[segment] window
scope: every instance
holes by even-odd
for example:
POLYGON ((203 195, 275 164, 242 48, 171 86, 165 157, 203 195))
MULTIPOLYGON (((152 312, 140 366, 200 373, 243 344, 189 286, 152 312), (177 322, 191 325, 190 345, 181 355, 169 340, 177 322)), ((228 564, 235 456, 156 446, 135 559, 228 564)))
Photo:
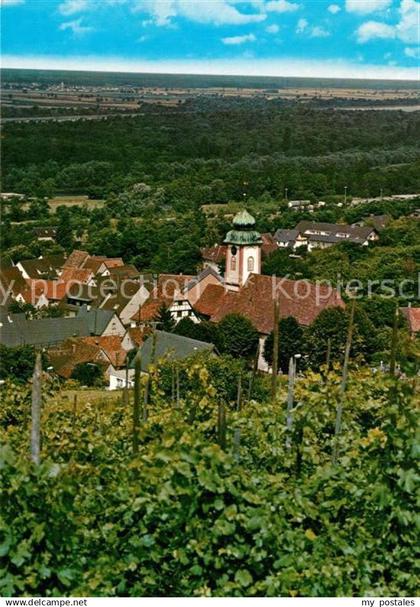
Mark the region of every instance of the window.
POLYGON ((234 271, 236 270, 236 258, 237 257, 233 256, 231 258, 231 270, 234 271))
POLYGON ((247 267, 249 272, 253 272, 254 270, 254 259, 251 255, 249 258, 248 256, 247 267))

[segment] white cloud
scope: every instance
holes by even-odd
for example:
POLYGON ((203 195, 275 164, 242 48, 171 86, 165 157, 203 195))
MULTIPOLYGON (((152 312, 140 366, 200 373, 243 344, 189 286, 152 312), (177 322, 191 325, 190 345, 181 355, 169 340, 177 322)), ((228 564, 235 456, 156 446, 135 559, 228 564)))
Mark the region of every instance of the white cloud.
POLYGON ((383 40, 389 38, 395 38, 395 27, 386 23, 382 23, 379 21, 367 21, 359 26, 356 33, 357 35, 357 41, 363 44, 370 40, 374 40, 378 38, 383 40))
POLYGON ((357 38, 359 43, 364 43, 373 39, 389 39, 396 38, 407 44, 412 44, 419 43, 420 39, 420 3, 413 0, 402 0, 399 9, 400 21, 394 25, 390 25, 382 22, 374 21, 369 21, 362 24, 357 30, 357 38))
POLYGON ((83 26, 81 22, 83 21, 80 17, 79 19, 67 22, 62 23, 59 27, 59 29, 64 31, 67 30, 71 30, 74 35, 83 35, 93 30, 93 28, 89 26, 83 26))
POLYGON ((420 47, 408 47, 404 49, 404 52, 407 57, 415 59, 420 59, 420 47))
POLYGON ((395 38, 395 27, 381 22, 373 21, 368 21, 359 26, 356 33, 357 35, 357 39, 359 43, 365 43, 373 39, 390 39, 395 38))
POLYGON ((311 30, 310 36, 314 38, 324 38, 330 36, 330 32, 328 31, 324 28, 320 26, 314 26, 311 30))
POLYGON ((345 5, 348 12, 362 14, 362 15, 384 10, 388 8, 392 4, 392 0, 347 0, 345 5))
POLYGON ((298 20, 296 29, 296 33, 303 33, 306 29, 308 26, 308 21, 304 18, 302 18, 298 20))
POLYGON ((328 6, 328 11, 332 14, 336 14, 341 11, 341 7, 339 5, 335 4, 332 4, 328 6))
POLYGON ((0 6, 12 6, 24 4, 25 0, 0 0, 0 6))
POLYGON ((271 0, 265 4, 265 9, 270 12, 278 12, 280 13, 293 12, 299 9, 300 7, 299 3, 290 2, 287 0, 271 0))
POLYGON ((216 60, 204 59, 198 60, 190 59, 166 61, 128 60, 113 56, 102 57, 92 56, 55 57, 51 56, 26 56, 4 55, 2 59, 2 66, 9 68, 38 69, 79 70, 101 71, 105 72, 116 71, 136 73, 146 72, 155 73, 212 74, 269 76, 290 77, 296 76, 303 77, 358 78, 367 79, 393 79, 418 81, 418 67, 409 67, 365 64, 361 65, 354 61, 334 60, 297 59, 286 57, 279 59, 255 59, 251 62, 243 58, 216 60))
POLYGON ((244 35, 241 35, 229 37, 222 38, 222 42, 226 45, 239 45, 248 42, 252 42, 256 40, 256 37, 252 34, 248 34, 244 35))
POLYGON ((270 25, 265 28, 266 32, 274 34, 278 33, 280 29, 278 25, 277 24, 273 24, 271 25, 270 25))
POLYGON ((420 2, 416 2, 415 0, 402 0, 399 11, 401 18, 399 23, 397 24, 396 29, 397 35, 399 39, 408 44, 420 42, 420 2))
POLYGON ((65 16, 69 16, 76 13, 80 12, 88 8, 88 0, 66 0, 58 6, 58 9, 61 14, 65 16))
POLYGON ((230 24, 239 25, 262 21, 267 17, 263 12, 253 13, 242 13, 233 5, 232 0, 202 0, 198 1, 192 0, 136 0, 133 6, 133 12, 146 12, 151 15, 156 25, 170 25, 171 19, 177 16, 185 18, 195 22, 204 23, 211 23, 215 25, 230 24))
POLYGON ((330 32, 321 26, 309 26, 309 22, 304 18, 300 18, 297 23, 296 30, 295 30, 297 34, 302 34, 306 33, 309 37, 316 38, 324 38, 330 36, 330 32))

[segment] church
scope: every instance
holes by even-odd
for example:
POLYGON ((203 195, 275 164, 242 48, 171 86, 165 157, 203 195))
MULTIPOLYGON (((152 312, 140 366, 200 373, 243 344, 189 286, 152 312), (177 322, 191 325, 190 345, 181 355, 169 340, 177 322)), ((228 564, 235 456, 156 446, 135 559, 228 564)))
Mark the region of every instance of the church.
POLYGON ((304 280, 291 280, 285 277, 270 276, 261 274, 262 258, 265 244, 264 235, 258 232, 255 219, 247 210, 243 210, 235 215, 231 229, 227 234, 222 245, 225 258, 225 269, 223 277, 213 265, 205 267, 197 276, 161 274, 150 296, 133 316, 131 320, 134 326, 148 325, 155 320, 160 308, 164 304, 170 312, 175 322, 187 317, 197 323, 204 319, 219 323, 228 314, 240 314, 249 319, 260 334, 260 357, 258 366, 260 370, 269 371, 262 354, 265 340, 274 328, 274 303, 278 302, 280 318, 292 316, 303 326, 309 326, 323 309, 330 307, 344 307, 344 303, 337 290, 325 284, 317 284, 304 280))
MULTIPOLYGON (((318 284, 303 280, 291 280, 285 277, 261 275, 261 265, 263 238, 256 228, 256 220, 246 210, 242 210, 234 217, 232 228, 227 234, 224 243, 226 250, 226 260, 224 278, 219 284, 214 283, 207 285, 201 296, 194 305, 194 311, 214 322, 219 322, 228 314, 235 313, 243 315, 251 321, 260 334, 260 353, 263 352, 265 340, 274 327, 274 303, 278 302, 280 318, 292 316, 303 326, 309 326, 323 309, 331 307, 344 307, 345 305, 338 291, 326 284, 318 284)), ((268 371, 268 367, 261 353, 258 368, 268 371)))

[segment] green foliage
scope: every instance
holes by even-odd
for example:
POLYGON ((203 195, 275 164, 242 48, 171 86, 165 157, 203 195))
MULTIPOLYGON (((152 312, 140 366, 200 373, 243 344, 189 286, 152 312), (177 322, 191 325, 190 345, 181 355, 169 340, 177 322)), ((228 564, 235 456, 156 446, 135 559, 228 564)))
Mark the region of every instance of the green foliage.
MULTIPOLYGON (((306 335, 307 353, 310 367, 318 368, 325 363, 329 339, 331 344, 331 361, 343 362, 344 353, 349 321, 349 309, 335 308, 327 308, 322 311, 307 330, 306 335)), ((351 354, 353 358, 359 356, 368 361, 381 345, 378 341, 378 336, 374 326, 362 308, 358 304, 356 307, 351 354)))
MULTIPOLYGON (((279 325, 279 349, 278 360, 279 368, 284 373, 288 373, 289 360, 293 355, 306 353, 306 347, 303 330, 294 317, 288 317, 280 320, 279 325)), ((274 335, 272 331, 268 336, 264 344, 264 358, 271 367, 273 359, 273 351, 274 335)))
POLYGON ((70 219, 70 215, 66 208, 60 215, 59 222, 57 226, 56 239, 58 244, 62 246, 67 252, 71 251, 74 245, 73 231, 72 226, 70 219))
POLYGON ((33 346, 22 346, 10 348, 0 343, 0 377, 2 380, 9 379, 21 383, 25 383, 32 375, 34 369, 35 355, 33 346))
MULTIPOLYGON (((2 557, 1 591, 4 596, 335 596, 413 596, 417 588, 417 575, 409 565, 418 540, 415 525, 416 471, 416 426, 414 392, 409 385, 363 371, 351 372, 344 412, 339 466, 331 467, 331 439, 340 379, 334 371, 323 378, 312 373, 297 383, 291 451, 285 448, 285 387, 281 386, 278 403, 244 403, 242 411, 227 414, 227 450, 222 450, 215 441, 217 407, 210 386, 205 397, 195 400, 199 413, 193 424, 183 400, 180 409, 154 404, 140 430, 139 455, 131 457, 131 412, 122 406, 82 404, 75 420, 71 407, 49 400, 44 407, 42 464, 35 468, 27 458, 28 436, 22 430, 28 420, 29 407, 18 425, 0 423, 2 443, 0 473, 3 492, 0 550, 2 557), (232 453, 234 427, 241 430, 239 458, 232 453)), ((210 383, 206 367, 199 364, 190 371, 204 387, 210 383)))
POLYGON ((257 331, 251 322, 245 317, 239 314, 227 314, 218 324, 217 329, 217 346, 220 352, 247 359, 250 359, 255 356, 257 350, 259 337, 257 331))
POLYGON ((92 363, 78 363, 74 368, 71 377, 77 381, 84 386, 98 386, 103 384, 103 372, 100 366, 96 364, 92 363))
POLYGON ((162 304, 159 309, 157 314, 154 318, 154 321, 156 321, 158 329, 163 331, 172 332, 174 328, 176 323, 172 316, 172 315, 168 306, 164 304, 162 304))

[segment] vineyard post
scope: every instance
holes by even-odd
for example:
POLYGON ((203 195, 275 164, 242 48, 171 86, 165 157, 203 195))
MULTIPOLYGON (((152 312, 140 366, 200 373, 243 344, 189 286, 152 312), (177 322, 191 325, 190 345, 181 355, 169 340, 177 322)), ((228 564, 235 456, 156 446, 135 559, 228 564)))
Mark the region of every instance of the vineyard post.
POLYGON ((133 446, 133 453, 138 453, 138 435, 141 404, 140 406, 141 392, 141 360, 140 349, 137 353, 135 356, 134 361, 135 372, 134 370, 134 395, 133 418, 133 432, 132 436, 133 446))
POLYGON ((223 450, 226 446, 226 418, 225 407, 223 403, 218 403, 218 416, 217 431, 218 443, 223 450))
POLYGON ((294 403, 294 386, 295 382, 296 362, 293 356, 289 359, 288 382, 287 409, 286 428, 286 448, 289 449, 291 448, 291 438, 292 422, 293 420, 292 415, 292 411, 294 403))
POLYGON ((73 402, 72 421, 72 428, 74 431, 75 423, 76 425, 77 411, 77 393, 75 393, 73 398, 73 402))
POLYGON ((242 391, 242 373, 240 373, 238 379, 237 388, 237 392, 236 407, 238 411, 241 409, 242 391))
POLYGON ((393 325, 391 345, 390 360, 390 367, 389 371, 391 376, 395 376, 396 366, 397 349, 398 343, 398 333, 399 311, 399 307, 397 302, 394 314, 394 318, 393 325))
POLYGON ((40 350, 36 351, 32 385, 31 430, 31 459, 35 465, 39 465, 40 461, 41 422, 42 390, 42 354, 40 350))
POLYGON ((127 355, 126 359, 125 376, 124 398, 123 401, 126 406, 129 404, 129 390, 128 386, 129 370, 129 358, 127 355))
POLYGON ((275 403, 277 391, 278 367, 279 339, 279 306, 277 300, 274 303, 274 318, 273 341, 273 353, 272 376, 272 383, 271 390, 272 402, 275 403))
POLYGON ((248 396, 247 400, 250 401, 251 399, 253 387, 255 380, 256 374, 258 369, 258 365, 260 349, 260 342, 258 341, 257 349, 256 352, 253 363, 253 367, 252 372, 250 376, 248 388, 248 396))
POLYGON ((331 342, 331 338, 329 337, 327 341, 326 363, 326 370, 328 373, 330 369, 331 357, 331 346, 332 346, 331 342))
POLYGON ((179 409, 180 405, 180 380, 179 367, 177 364, 176 369, 176 408, 179 409))
POLYGON ((145 383, 144 389, 144 393, 143 412, 143 421, 147 421, 148 415, 148 414, 149 392, 151 383, 150 384, 150 380, 145 383))
POLYGON ((239 461, 240 457, 240 443, 241 437, 240 428, 236 428, 234 431, 233 447, 233 451, 234 457, 236 461, 239 461))
POLYGON ((173 406, 175 403, 175 369, 174 364, 172 364, 171 369, 171 402, 173 406))
POLYGON ((355 299, 353 299, 350 314, 346 344, 342 375, 336 412, 336 417, 334 439, 333 454, 332 461, 334 466, 336 464, 338 455, 338 440, 341 430, 344 399, 347 386, 349 361, 351 348, 354 325, 355 303, 355 299))

